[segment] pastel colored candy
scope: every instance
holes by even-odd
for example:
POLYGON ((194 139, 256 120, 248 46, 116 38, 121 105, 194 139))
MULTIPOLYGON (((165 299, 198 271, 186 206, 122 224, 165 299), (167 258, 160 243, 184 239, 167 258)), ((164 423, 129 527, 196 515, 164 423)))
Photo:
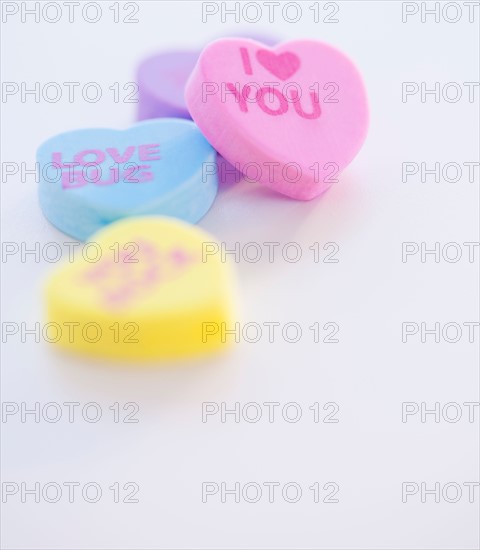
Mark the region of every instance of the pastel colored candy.
POLYGON ((204 261, 204 247, 206 243, 214 247, 215 239, 199 228, 173 218, 146 216, 118 221, 96 233, 88 244, 89 260, 83 254, 76 257, 74 262, 61 265, 49 278, 46 284, 46 300, 48 323, 61 328, 50 336, 58 345, 73 351, 99 356, 126 359, 171 359, 202 354, 223 348, 221 323, 231 327, 234 297, 232 272, 229 264, 222 262, 220 255, 211 255, 204 261))
POLYGON ((321 194, 335 182, 339 173, 349 164, 361 148, 366 136, 368 124, 368 110, 366 93, 360 74, 352 62, 342 53, 330 46, 314 40, 300 40, 283 43, 271 49, 256 41, 244 39, 221 39, 213 42, 204 49, 186 86, 186 102, 193 119, 216 150, 229 162, 253 179, 283 194, 296 199, 309 200, 321 194))
MULTIPOLYGON (((185 85, 194 68, 200 54, 200 50, 196 51, 186 50, 175 50, 158 53, 144 60, 137 69, 137 78, 139 102, 137 116, 138 120, 166 117, 191 118, 184 99, 185 85)), ((275 43, 273 39, 262 36, 261 40, 266 43, 275 43)))
POLYGON ((243 174, 233 166, 224 158, 220 155, 217 154, 217 166, 216 166, 219 188, 225 188, 240 182, 243 178, 243 174))
POLYGON ((216 163, 216 153, 193 122, 181 119, 162 119, 143 122, 123 131, 108 129, 85 129, 58 135, 43 143, 37 153, 40 175, 39 196, 42 210, 51 223, 64 232, 80 240, 84 240, 105 225, 126 217, 151 214, 172 216, 194 223, 201 219, 209 209, 216 196, 218 184, 217 174, 207 167, 216 163))
POLYGON ((138 120, 165 117, 191 118, 184 100, 184 90, 186 82, 196 64, 199 55, 199 51, 167 51, 146 59, 139 67, 137 73, 137 81, 139 93, 138 120))

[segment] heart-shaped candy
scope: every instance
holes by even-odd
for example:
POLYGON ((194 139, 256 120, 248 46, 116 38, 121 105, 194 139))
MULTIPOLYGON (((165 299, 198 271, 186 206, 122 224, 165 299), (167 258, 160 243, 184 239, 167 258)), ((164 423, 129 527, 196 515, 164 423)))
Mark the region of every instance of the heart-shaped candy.
POLYGON ((37 153, 40 176, 39 196, 42 209, 46 217, 62 231, 80 240, 85 240, 100 228, 112 222, 129 216, 154 214, 172 216, 194 223, 203 217, 215 199, 218 183, 216 171, 204 168, 215 164, 216 153, 193 122, 181 119, 159 119, 138 124, 126 130, 96 129, 79 130, 55 136, 42 144, 37 153))
POLYGON ((350 163, 361 147, 366 137, 368 122, 368 109, 365 89, 360 74, 352 62, 342 53, 330 46, 314 40, 302 40, 287 42, 271 49, 256 41, 244 39, 221 39, 213 42, 204 49, 187 83, 185 98, 191 115, 208 140, 225 159, 253 179, 293 198, 308 200, 320 195, 335 181, 337 174, 350 163))
POLYGON ((86 246, 90 248, 89 254, 79 255, 73 263, 64 263, 50 277, 46 286, 46 296, 49 326, 56 327, 55 335, 51 332, 52 341, 72 350, 94 355, 129 359, 158 358, 166 359, 205 353, 223 346, 221 325, 232 326, 233 282, 229 264, 222 262, 219 254, 204 259, 205 246, 219 246, 209 234, 180 220, 166 217, 147 216, 126 219, 112 224, 95 234, 86 246))
POLYGON ((184 95, 185 85, 197 61, 199 55, 199 51, 167 51, 151 57, 142 62, 137 71, 137 81, 139 93, 138 120, 161 117, 176 117, 189 119, 190 115, 185 104, 184 95))
POLYGON ((274 53, 273 51, 260 49, 256 53, 257 59, 262 66, 279 79, 286 80, 295 74, 300 65, 300 60, 293 52, 286 52, 279 54, 274 53))
MULTIPOLYGON (((185 85, 200 55, 200 51, 179 50, 161 52, 142 61, 137 70, 137 80, 139 95, 137 120, 166 117, 191 118, 184 99, 185 85)), ((278 40, 265 36, 249 36, 270 45, 274 44, 278 40)))

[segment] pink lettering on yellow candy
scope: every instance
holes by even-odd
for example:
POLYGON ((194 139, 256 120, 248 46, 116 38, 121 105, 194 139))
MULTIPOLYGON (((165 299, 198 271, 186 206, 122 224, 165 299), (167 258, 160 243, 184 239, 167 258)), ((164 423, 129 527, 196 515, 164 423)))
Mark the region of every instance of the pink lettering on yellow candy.
POLYGON ((159 285, 175 279, 188 269, 192 263, 199 260, 180 246, 174 247, 168 250, 161 250, 154 244, 143 239, 131 239, 138 246, 138 250, 134 253, 122 251, 116 259, 111 256, 103 257, 98 263, 88 267, 80 278, 80 283, 94 286, 99 294, 99 302, 108 309, 115 309, 127 307, 137 300, 142 298, 159 285))

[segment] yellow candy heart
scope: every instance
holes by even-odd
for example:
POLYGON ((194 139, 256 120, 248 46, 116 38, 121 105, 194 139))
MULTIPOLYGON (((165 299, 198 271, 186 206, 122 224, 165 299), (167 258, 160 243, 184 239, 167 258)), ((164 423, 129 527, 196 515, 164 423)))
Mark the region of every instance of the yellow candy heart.
POLYGON ((50 276, 46 288, 48 320, 60 326, 58 345, 95 355, 130 359, 153 358, 171 358, 201 354, 224 346, 220 331, 214 337, 204 328, 231 323, 233 306, 232 274, 229 265, 222 262, 220 256, 203 258, 203 249, 206 243, 215 243, 215 239, 199 228, 173 218, 148 216, 121 220, 108 226, 95 234, 81 256, 72 263, 64 264, 50 276))

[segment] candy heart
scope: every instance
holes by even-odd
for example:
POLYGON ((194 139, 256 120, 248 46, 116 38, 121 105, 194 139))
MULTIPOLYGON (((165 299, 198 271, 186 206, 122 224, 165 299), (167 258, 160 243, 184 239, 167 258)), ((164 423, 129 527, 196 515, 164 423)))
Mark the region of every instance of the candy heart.
POLYGON ((194 223, 203 217, 213 202, 217 192, 218 183, 216 173, 204 169, 215 162, 216 154, 193 122, 180 119, 161 119, 141 123, 123 131, 104 129, 80 130, 55 136, 44 143, 37 152, 40 175, 39 197, 41 206, 46 217, 58 228, 77 239, 84 240, 100 228, 112 222, 128 216, 155 214, 168 215, 194 223))
POLYGON ((166 217, 147 216, 121 220, 96 233, 85 247, 85 254, 78 255, 74 262, 62 265, 50 276, 46 286, 46 297, 50 339, 71 350, 95 355, 131 359, 154 358, 172 358, 205 353, 224 346, 219 328, 223 322, 231 327, 232 299, 232 275, 229 265, 221 261, 221 255, 209 256, 206 262, 204 258, 204 246, 215 244, 215 239, 202 230, 179 220, 166 217))
POLYGON ((271 50, 256 41, 243 39, 222 39, 213 42, 204 49, 186 86, 185 98, 192 117, 209 141, 226 160, 253 179, 292 198, 309 200, 323 193, 336 179, 337 174, 350 163, 359 150, 366 136, 368 121, 367 99, 361 76, 351 61, 342 53, 328 45, 312 40, 301 40, 283 43, 271 50))
POLYGON ((137 73, 137 81, 139 93, 138 120, 160 117, 168 117, 191 118, 184 101, 184 87, 195 65, 199 55, 199 51, 169 51, 156 55, 145 60, 139 67, 137 73))
POLYGON ((300 60, 296 55, 290 52, 285 52, 281 54, 275 54, 274 52, 267 50, 258 50, 256 56, 261 65, 278 78, 285 80, 295 74, 300 65, 300 60))
MULTIPOLYGON (((168 117, 191 118, 184 99, 185 85, 200 55, 200 51, 180 50, 162 52, 146 59, 140 64, 137 70, 137 81, 139 93, 138 112, 137 116, 138 120, 143 120, 153 118, 168 117)), ((250 38, 258 39, 267 44, 273 44, 277 41, 265 36, 259 37, 250 35, 250 38)))

